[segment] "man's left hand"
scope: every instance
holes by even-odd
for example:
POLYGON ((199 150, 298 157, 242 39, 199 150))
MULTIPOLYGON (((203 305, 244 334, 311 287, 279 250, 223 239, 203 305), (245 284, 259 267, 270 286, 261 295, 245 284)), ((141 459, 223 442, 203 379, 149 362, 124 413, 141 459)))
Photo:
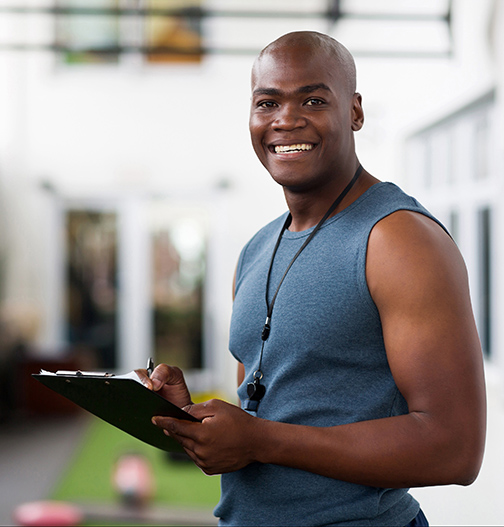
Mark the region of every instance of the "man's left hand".
POLYGON ((185 406, 184 410, 201 421, 200 423, 159 416, 153 418, 154 424, 163 429, 165 433, 180 443, 188 455, 202 471, 209 475, 220 474, 237 470, 254 461, 254 449, 256 442, 254 438, 257 418, 253 417, 236 406, 217 399, 213 399, 203 403, 185 406))

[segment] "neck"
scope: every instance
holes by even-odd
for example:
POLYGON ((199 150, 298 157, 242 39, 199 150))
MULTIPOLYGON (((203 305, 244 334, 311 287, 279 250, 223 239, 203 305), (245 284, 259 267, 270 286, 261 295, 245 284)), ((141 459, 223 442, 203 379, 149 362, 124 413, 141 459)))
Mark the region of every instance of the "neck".
MULTIPOLYGON (((352 173, 341 180, 331 182, 331 184, 315 190, 306 192, 296 192, 284 187, 284 192, 286 200, 292 219, 289 230, 293 232, 298 232, 306 230, 315 226, 321 219, 337 197, 344 189, 355 175, 352 173)), ((331 215, 331 217, 343 210, 352 203, 370 187, 378 181, 364 170, 363 171, 351 189, 331 215)))
POLYGON ((325 199, 315 199, 311 196, 295 194, 293 195, 288 193, 288 191, 284 191, 288 207, 292 217, 291 223, 288 229, 293 232, 300 232, 313 227, 319 222, 330 205, 330 202, 325 199))

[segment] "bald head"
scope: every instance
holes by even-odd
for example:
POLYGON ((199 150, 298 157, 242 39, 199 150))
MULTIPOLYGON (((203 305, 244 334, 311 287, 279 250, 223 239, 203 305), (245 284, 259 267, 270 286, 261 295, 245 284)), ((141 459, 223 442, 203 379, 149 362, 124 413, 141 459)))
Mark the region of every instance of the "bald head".
POLYGON ((348 96, 352 96, 355 92, 356 88, 356 69, 354 59, 348 50, 336 40, 328 35, 312 31, 300 31, 286 34, 280 37, 268 45, 262 50, 254 63, 252 71, 252 82, 254 82, 255 71, 258 65, 265 56, 278 54, 287 48, 296 48, 303 49, 305 53, 317 55, 320 54, 325 54, 330 64, 332 62, 342 76, 342 85, 346 87, 348 96))

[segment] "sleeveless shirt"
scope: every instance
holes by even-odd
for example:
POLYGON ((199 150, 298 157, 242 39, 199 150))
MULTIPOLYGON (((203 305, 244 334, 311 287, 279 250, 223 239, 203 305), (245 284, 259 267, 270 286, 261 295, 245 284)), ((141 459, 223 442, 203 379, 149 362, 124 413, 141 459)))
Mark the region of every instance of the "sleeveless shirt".
MULTIPOLYGON (((294 263, 280 289, 272 314, 270 335, 265 344, 261 371, 266 393, 258 408, 257 417, 280 422, 325 427, 406 414, 409 407, 395 384, 387 360, 379 314, 368 290, 365 272, 367 245, 370 232, 377 222, 399 209, 422 213, 436 221, 426 209, 392 183, 377 183, 341 212, 328 219, 294 263)), ((220 519, 220 525, 282 525, 405 525, 416 516, 420 507, 406 489, 385 489, 350 483, 283 466, 253 463, 238 471, 221 475, 221 500, 214 512, 220 519)), ((247 399, 246 387, 259 363, 262 330, 266 317, 265 286, 272 253, 287 213, 260 230, 243 249, 238 262, 230 336, 230 351, 245 367, 245 380, 237 390, 242 403, 247 399)), ((312 229, 300 232, 285 231, 275 258, 270 283, 270 301, 287 266, 312 229)))

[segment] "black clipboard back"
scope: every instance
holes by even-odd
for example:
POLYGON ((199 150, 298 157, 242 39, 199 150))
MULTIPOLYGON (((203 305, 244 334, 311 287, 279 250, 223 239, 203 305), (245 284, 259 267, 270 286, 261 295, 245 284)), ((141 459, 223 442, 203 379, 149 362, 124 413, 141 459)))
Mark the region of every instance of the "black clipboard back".
POLYGON ((198 422, 196 418, 144 386, 134 372, 120 376, 96 373, 76 372, 64 372, 50 373, 42 370, 40 374, 32 374, 33 378, 101 419, 148 444, 168 452, 183 452, 182 447, 173 439, 165 435, 163 430, 153 425, 151 419, 155 416, 166 416, 198 422))

